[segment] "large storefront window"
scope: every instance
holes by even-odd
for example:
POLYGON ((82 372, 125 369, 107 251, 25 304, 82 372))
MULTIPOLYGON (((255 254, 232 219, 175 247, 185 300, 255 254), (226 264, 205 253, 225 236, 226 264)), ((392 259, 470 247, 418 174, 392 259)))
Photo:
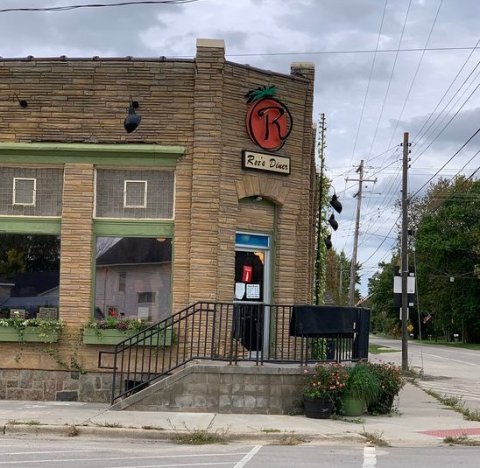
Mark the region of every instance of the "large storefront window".
POLYGON ((14 315, 26 318, 40 317, 45 318, 56 318, 58 314, 60 251, 60 240, 58 236, 51 235, 0 234, 0 316, 5 319, 14 315))
POLYGON ((96 248, 96 262, 95 319, 101 319, 109 317, 122 317, 137 318, 155 322, 167 318, 171 313, 171 261, 172 255, 171 240, 163 238, 112 237, 98 237, 96 248))

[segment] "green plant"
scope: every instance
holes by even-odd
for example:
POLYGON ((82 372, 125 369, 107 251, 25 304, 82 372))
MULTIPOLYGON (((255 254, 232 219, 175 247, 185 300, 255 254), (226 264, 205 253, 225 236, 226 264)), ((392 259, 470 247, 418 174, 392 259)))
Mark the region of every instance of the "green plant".
POLYGON ((365 438, 367 443, 371 444, 378 447, 389 447, 390 445, 382 438, 383 434, 384 433, 373 433, 365 431, 365 427, 363 431, 359 434, 365 438))
POLYGON ((307 369, 304 371, 305 377, 305 382, 303 390, 303 395, 308 398, 313 399, 325 399, 334 402, 338 399, 338 397, 345 387, 348 376, 346 368, 338 364, 319 364, 311 369, 307 369))
POLYGON ((472 410, 466 407, 465 406, 465 402, 460 398, 454 396, 442 395, 432 390, 422 388, 426 393, 435 398, 440 402, 446 406, 450 407, 455 411, 462 414, 466 420, 473 421, 480 421, 480 410, 472 410))
POLYGON ((109 329, 116 329, 122 331, 132 330, 133 331, 140 331, 146 328, 151 325, 151 324, 144 320, 140 319, 121 318, 113 317, 109 317, 104 320, 92 320, 88 322, 84 327, 98 330, 109 329))
POLYGON ((327 353, 326 350, 326 339, 324 338, 315 338, 310 341, 311 350, 311 358, 316 361, 322 361, 326 360, 327 353))
POLYGON ((443 438, 443 442, 448 444, 451 445, 455 445, 474 446, 478 446, 480 445, 480 441, 476 440, 470 439, 465 435, 461 435, 463 436, 455 437, 450 436, 443 438))
POLYGON ((405 379, 402 375, 401 368, 392 363, 387 362, 373 363, 369 362, 365 363, 371 374, 377 378, 380 386, 377 397, 368 404, 368 412, 375 414, 386 414, 391 412, 394 399, 399 393, 402 388, 405 384, 405 379))
POLYGON ((27 328, 36 328, 40 337, 46 341, 50 340, 51 338, 59 335, 65 326, 62 320, 40 319, 35 318, 31 319, 26 319, 20 318, 18 314, 10 318, 6 319, 0 319, 0 327, 7 327, 15 329, 20 339, 23 341, 24 333, 27 328))
POLYGON ((373 373, 368 365, 361 361, 354 366, 347 369, 348 377, 342 393, 342 397, 348 397, 361 400, 368 404, 373 401, 378 397, 380 390, 380 382, 377 376, 373 373))

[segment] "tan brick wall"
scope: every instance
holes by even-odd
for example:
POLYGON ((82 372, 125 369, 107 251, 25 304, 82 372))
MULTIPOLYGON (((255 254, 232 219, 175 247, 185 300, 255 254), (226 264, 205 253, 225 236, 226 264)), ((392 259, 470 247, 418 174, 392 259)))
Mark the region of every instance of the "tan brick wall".
MULTIPOLYGON (((0 100, 0 141, 32 142, 141 143, 185 146, 186 152, 176 166, 175 221, 172 297, 173 310, 177 311, 197 300, 218 300, 231 301, 234 281, 235 233, 239 229, 275 233, 276 245, 273 257, 276 268, 272 289, 276 303, 309 302, 311 292, 312 264, 312 161, 313 153, 311 120, 313 71, 307 67, 294 67, 295 76, 271 73, 225 61, 221 43, 199 42, 195 61, 101 60, 0 60, 0 87, 2 94, 27 100, 30 105, 24 110, 12 99, 0 100), (279 99, 289 107, 294 119, 293 130, 283 148, 275 154, 291 157, 291 176, 241 170, 241 150, 263 151, 249 139, 245 128, 246 92, 258 86, 277 86, 279 99), (133 134, 124 133, 123 123, 130 97, 140 103, 141 124, 133 134), (242 199, 258 194, 277 205, 254 205, 242 199)), ((98 348, 81 346, 76 340, 79 326, 90 318, 92 304, 93 238, 92 232, 93 188, 93 165, 66 164, 65 172, 64 217, 62 223, 61 314, 67 325, 65 338, 59 349, 66 360, 76 353, 80 363, 87 369, 95 369, 98 348)), ((50 357, 27 352, 22 366, 57 368, 50 357)), ((7 366, 16 366, 13 360, 7 366)))
POLYGON ((93 253, 93 223, 92 219, 94 194, 94 172, 93 165, 87 164, 66 164, 64 170, 64 184, 61 238, 60 296, 59 306, 62 313, 62 318, 68 326, 76 326, 89 320, 91 316, 93 273, 92 265, 93 253))

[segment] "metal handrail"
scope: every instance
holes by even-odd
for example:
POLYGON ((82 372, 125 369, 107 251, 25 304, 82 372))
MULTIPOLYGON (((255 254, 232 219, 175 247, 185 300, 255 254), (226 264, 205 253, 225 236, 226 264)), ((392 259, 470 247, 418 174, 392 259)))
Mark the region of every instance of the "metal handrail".
POLYGON ((242 361, 251 361, 260 366, 266 362, 275 363, 297 363, 301 365, 322 361, 349 361, 356 360, 355 342, 354 337, 341 335, 324 337, 292 336, 289 329, 293 305, 250 304, 215 302, 196 302, 166 319, 138 332, 117 344, 113 351, 99 353, 99 367, 112 369, 113 373, 111 400, 112 404, 116 401, 142 389, 151 383, 164 377, 193 360, 203 359, 224 361, 233 364, 242 361), (113 366, 102 365, 103 354, 113 355, 113 366))

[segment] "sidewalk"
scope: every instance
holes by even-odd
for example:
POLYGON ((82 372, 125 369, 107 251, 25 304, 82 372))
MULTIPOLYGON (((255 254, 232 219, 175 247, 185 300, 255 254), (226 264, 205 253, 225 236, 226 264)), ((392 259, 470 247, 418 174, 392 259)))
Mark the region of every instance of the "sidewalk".
POLYGON ((464 420, 462 415, 442 406, 439 402, 412 384, 407 384, 400 394, 399 413, 392 416, 366 416, 353 420, 319 420, 306 418, 302 415, 293 416, 283 415, 253 415, 125 411, 109 411, 106 404, 72 402, 0 401, 0 422, 4 434, 34 434, 38 436, 55 435, 67 436, 74 425, 80 436, 170 439, 175 433, 199 430, 224 433, 233 440, 246 439, 263 440, 268 443, 289 435, 308 440, 330 444, 365 444, 365 438, 361 436, 362 432, 373 434, 393 446, 433 446, 441 444, 444 437, 466 434, 470 437, 480 435, 480 422, 464 420))

